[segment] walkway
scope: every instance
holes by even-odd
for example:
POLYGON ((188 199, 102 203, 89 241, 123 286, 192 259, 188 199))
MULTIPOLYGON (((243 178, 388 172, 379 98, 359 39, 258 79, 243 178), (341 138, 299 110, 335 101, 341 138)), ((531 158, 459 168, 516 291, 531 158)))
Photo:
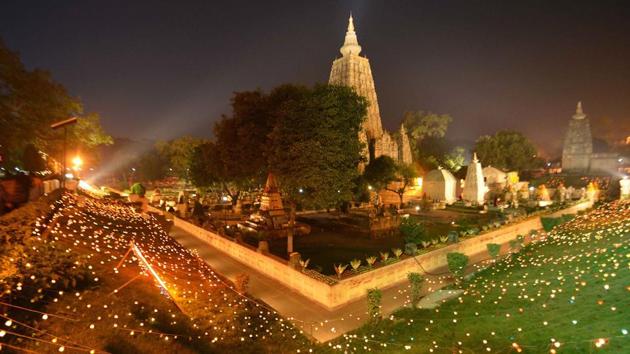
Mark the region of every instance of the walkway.
MULTIPOLYGON (((174 226, 171 231, 171 236, 188 249, 195 250, 214 270, 233 281, 237 275, 244 273, 249 275, 249 293, 254 297, 263 301, 272 307, 279 313, 299 327, 308 335, 320 342, 328 341, 357 328, 365 323, 367 314, 367 304, 365 299, 360 300, 332 311, 327 309, 259 272, 255 269, 234 259, 183 230, 174 226)), ((382 305, 382 313, 387 317, 397 309, 408 304, 408 282, 404 282, 383 290, 382 305)), ((433 275, 425 275, 424 295, 430 293, 448 284, 448 277, 433 275)), ((487 257, 486 251, 470 257, 470 263, 478 263, 487 257)), ((433 271, 438 274, 448 272, 444 268, 433 271)), ((503 245, 503 251, 507 253, 507 245, 503 245)), ((423 273, 419 265, 418 272, 423 273)))
MULTIPOLYGON (((174 226, 171 231, 171 236, 184 246, 197 252, 214 270, 233 281, 237 275, 245 273, 250 276, 249 293, 254 297, 261 300, 271 306, 280 314, 302 329, 305 334, 320 342, 328 341, 357 328, 365 323, 367 315, 367 304, 365 298, 354 302, 332 311, 325 308, 267 276, 246 264, 241 263, 182 229, 174 226)), ((388 316, 396 310, 409 304, 408 291, 408 282, 402 282, 386 289, 382 289, 383 294, 381 308, 383 315, 388 316)), ((425 274, 423 294, 429 294, 441 288, 450 283, 449 277, 441 274, 448 274, 446 267, 431 270, 433 275, 425 274)), ((469 263, 468 274, 476 270, 476 264, 488 259, 488 252, 484 250, 473 255, 469 255, 469 263)), ((576 212, 586 206, 578 205, 552 214, 552 216, 576 212)), ((501 245, 501 254, 506 254, 509 249, 508 241, 501 245)), ((418 265, 418 273, 425 273, 425 269, 418 265)), ((529 237, 525 237, 525 243, 530 242, 529 237)))

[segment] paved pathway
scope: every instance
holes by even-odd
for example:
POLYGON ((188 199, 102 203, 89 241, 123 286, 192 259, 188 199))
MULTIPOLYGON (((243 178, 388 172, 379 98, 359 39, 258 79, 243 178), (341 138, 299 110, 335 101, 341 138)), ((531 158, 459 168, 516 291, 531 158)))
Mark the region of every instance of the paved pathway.
MULTIPOLYGON (((184 246, 197 252, 209 265, 219 273, 231 280, 235 279, 238 274, 245 273, 250 276, 249 293, 254 297, 262 300, 302 329, 304 333, 321 342, 325 342, 363 325, 367 317, 367 304, 365 299, 356 301, 335 310, 331 311, 290 289, 253 268, 234 259, 183 230, 174 226, 171 231, 171 236, 184 246)), ((382 313, 387 316, 397 309, 408 304, 408 283, 404 282, 383 290, 382 305, 382 313)), ((425 275, 424 295, 430 293, 448 284, 448 276, 430 275, 425 275)), ((471 264, 484 260, 487 255, 484 252, 470 257, 471 264)), ((444 268, 432 271, 438 275, 447 272, 444 268)), ((418 272, 423 273, 423 269, 419 265, 418 272)), ((506 244, 504 251, 508 250, 506 244)))

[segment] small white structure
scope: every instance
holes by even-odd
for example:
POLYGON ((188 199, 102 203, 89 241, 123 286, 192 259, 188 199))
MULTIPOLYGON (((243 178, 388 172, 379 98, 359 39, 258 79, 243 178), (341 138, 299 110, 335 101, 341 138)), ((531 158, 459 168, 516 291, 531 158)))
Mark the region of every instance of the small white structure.
POLYGON ((428 198, 434 201, 443 201, 450 205, 457 200, 456 191, 457 179, 447 170, 440 167, 439 168, 431 171, 426 174, 423 180, 424 192, 428 198))
POLYGON ((486 184, 491 190, 495 190, 499 191, 506 187, 507 181, 507 174, 499 169, 491 166, 483 167, 483 176, 486 184))
POLYGON ((482 167, 477 157, 476 153, 474 153, 473 158, 467 169, 467 172, 463 190, 463 199, 468 202, 480 205, 484 204, 485 199, 484 198, 487 188, 484 182, 482 167))

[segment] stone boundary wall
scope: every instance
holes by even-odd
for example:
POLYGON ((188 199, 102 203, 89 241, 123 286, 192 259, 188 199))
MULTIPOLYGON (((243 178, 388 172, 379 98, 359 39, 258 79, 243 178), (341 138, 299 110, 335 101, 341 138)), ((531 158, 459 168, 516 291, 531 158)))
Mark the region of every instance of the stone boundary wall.
MULTIPOLYGON (((526 234, 533 230, 538 230, 542 228, 540 216, 531 217, 518 223, 509 225, 415 257, 406 258, 398 262, 347 278, 343 279, 332 285, 324 283, 288 266, 286 262, 277 258, 262 254, 246 246, 242 245, 174 216, 174 225, 184 230, 233 258, 251 267, 315 302, 330 310, 338 308, 365 297, 367 289, 374 288, 384 289, 406 281, 408 272, 416 272, 431 271, 447 265, 446 256, 448 252, 459 252, 469 255, 485 252, 487 243, 504 243, 515 238, 520 234, 526 234)), ((559 216, 563 214, 573 214, 592 206, 592 202, 582 202, 573 206, 545 216, 559 216)), ((151 207, 153 211, 160 212, 159 210, 151 207)))
MULTIPOLYGON (((245 264, 316 302, 327 308, 331 308, 331 289, 329 285, 292 268, 288 266, 286 262, 270 256, 262 254, 244 245, 235 242, 174 216, 173 219, 174 225, 193 235, 199 239, 232 257, 240 262, 245 264)), ((158 209, 150 208, 154 211, 159 211, 158 209)))

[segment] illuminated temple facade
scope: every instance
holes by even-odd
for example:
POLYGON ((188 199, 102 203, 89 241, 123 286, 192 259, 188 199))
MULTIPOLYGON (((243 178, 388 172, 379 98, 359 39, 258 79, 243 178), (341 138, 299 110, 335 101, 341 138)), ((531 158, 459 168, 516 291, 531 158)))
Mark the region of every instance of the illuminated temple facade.
POLYGON ((396 161, 409 164, 413 161, 408 136, 402 123, 398 132, 393 134, 383 129, 375 87, 369 60, 359 55, 361 51, 354 28, 352 15, 350 17, 344 43, 340 50, 342 56, 334 60, 329 79, 329 84, 342 85, 352 87, 360 95, 366 98, 369 104, 367 110, 367 118, 364 122, 359 137, 366 145, 367 149, 364 154, 368 162, 375 158, 384 155, 391 157, 396 161))

